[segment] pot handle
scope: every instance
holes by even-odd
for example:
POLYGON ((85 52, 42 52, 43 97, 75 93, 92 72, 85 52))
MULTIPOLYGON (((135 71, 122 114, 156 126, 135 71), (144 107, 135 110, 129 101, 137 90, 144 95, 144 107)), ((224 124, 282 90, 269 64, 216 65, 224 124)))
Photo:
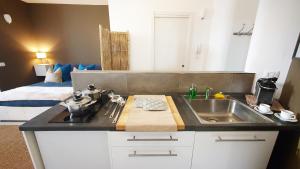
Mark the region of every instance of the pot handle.
POLYGON ((91 105, 92 105, 98 101, 95 100, 93 101, 92 101, 89 103, 85 105, 84 104, 84 108, 86 108, 91 105))

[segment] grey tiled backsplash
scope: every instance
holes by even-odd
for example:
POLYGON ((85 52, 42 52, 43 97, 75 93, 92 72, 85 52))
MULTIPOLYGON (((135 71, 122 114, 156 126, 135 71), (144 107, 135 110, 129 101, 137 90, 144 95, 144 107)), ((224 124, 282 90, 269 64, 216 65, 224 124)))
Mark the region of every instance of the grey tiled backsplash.
POLYGON ((165 93, 171 92, 175 92, 178 90, 179 84, 179 78, 178 74, 174 73, 160 73, 162 74, 154 73, 147 73, 143 74, 139 73, 131 73, 127 74, 127 79, 128 93, 154 93, 167 92, 165 93))
POLYGON ((147 72, 139 72, 117 71, 86 71, 82 72, 76 72, 72 73, 73 86, 75 90, 81 90, 87 87, 88 84, 93 83, 99 88, 106 89, 112 89, 118 93, 125 94, 159 94, 177 92, 181 93, 186 92, 193 82, 197 87, 198 91, 202 92, 207 87, 212 87, 215 91, 230 92, 236 92, 247 93, 251 92, 252 87, 255 74, 253 73, 243 73, 219 72, 213 73, 209 72, 195 72, 175 73, 169 72, 165 73, 147 72))
POLYGON ((182 74, 180 77, 180 81, 179 92, 186 92, 187 90, 191 85, 193 82, 197 87, 197 88, 200 92, 205 90, 206 87, 210 87, 217 91, 228 92, 230 92, 233 79, 233 74, 229 74, 211 73, 210 74, 204 73, 189 73, 185 74, 182 74))

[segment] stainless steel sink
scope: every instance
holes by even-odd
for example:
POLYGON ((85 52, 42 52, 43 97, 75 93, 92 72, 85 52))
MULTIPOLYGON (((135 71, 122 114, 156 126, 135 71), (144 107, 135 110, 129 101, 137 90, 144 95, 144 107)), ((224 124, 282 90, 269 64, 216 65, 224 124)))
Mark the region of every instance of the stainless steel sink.
POLYGON ((272 120, 256 112, 246 105, 239 101, 234 99, 226 99, 222 100, 212 99, 205 100, 203 96, 198 96, 194 99, 190 99, 189 100, 187 96, 183 96, 186 102, 193 111, 200 122, 204 124, 221 124, 244 123, 273 123, 272 120))

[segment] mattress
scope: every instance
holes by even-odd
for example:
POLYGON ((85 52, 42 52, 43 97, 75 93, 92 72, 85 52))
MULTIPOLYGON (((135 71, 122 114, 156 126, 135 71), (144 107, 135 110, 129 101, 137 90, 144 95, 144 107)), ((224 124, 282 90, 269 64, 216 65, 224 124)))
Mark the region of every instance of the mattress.
POLYGON ((38 83, 32 85, 20 87, 6 91, 0 93, 0 122, 8 122, 23 121, 27 121, 44 112, 50 108, 63 101, 72 95, 73 91, 72 87, 71 82, 55 83, 46 83, 42 82, 38 83))

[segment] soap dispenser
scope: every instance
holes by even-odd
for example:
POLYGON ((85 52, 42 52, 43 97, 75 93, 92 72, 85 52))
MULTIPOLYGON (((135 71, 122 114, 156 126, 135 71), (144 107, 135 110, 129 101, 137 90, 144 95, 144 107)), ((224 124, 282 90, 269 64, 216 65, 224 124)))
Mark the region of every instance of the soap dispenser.
POLYGON ((193 83, 192 85, 189 89, 188 94, 189 98, 192 99, 196 98, 197 94, 197 89, 195 85, 193 83))

